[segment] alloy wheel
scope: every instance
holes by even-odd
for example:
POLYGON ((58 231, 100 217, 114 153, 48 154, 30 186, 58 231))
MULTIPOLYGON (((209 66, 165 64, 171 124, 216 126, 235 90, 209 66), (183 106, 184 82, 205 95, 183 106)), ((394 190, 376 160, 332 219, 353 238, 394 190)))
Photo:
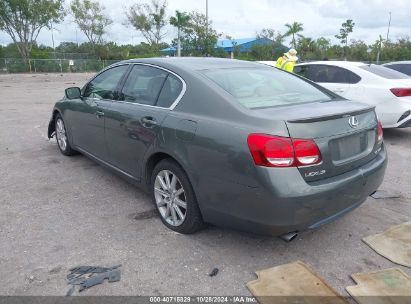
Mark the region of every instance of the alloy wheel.
POLYGON ((161 170, 157 175, 154 184, 154 194, 156 203, 160 214, 165 221, 169 224, 176 227, 181 225, 184 221, 186 217, 187 211, 187 201, 184 188, 181 183, 177 176, 172 172, 168 170, 161 170))
POLYGON ((67 147, 67 139, 66 132, 63 120, 60 118, 58 118, 56 124, 56 134, 57 142, 59 146, 62 151, 65 151, 67 147))

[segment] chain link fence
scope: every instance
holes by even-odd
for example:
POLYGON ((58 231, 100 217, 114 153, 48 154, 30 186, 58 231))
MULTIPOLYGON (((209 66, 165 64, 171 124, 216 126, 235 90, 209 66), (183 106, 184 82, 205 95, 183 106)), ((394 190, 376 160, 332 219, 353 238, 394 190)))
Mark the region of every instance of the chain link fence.
POLYGON ((23 59, 5 58, 0 58, 0 73, 57 73, 96 72, 110 65, 119 61, 120 60, 109 60, 87 59, 29 59, 26 63, 23 59))

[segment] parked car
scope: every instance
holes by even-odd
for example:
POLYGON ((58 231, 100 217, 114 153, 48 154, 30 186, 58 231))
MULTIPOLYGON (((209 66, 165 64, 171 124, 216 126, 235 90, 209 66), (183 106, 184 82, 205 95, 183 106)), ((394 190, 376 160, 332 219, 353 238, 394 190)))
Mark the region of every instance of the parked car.
POLYGON ((411 77, 402 73, 377 65, 357 62, 335 61, 323 61, 319 62, 302 63, 295 66, 294 72, 311 80, 347 99, 359 101, 367 103, 376 107, 376 112, 382 124, 383 128, 402 128, 411 126, 411 77))
POLYGON ((411 61, 400 61, 396 62, 392 62, 382 65, 388 68, 392 69, 405 74, 411 76, 411 61))
POLYGON ((373 107, 365 104, 345 100, 329 91, 298 76, 256 63, 225 59, 203 58, 161 58, 124 61, 111 66, 96 75, 82 88, 67 88, 63 99, 55 103, 48 129, 49 138, 56 135, 58 147, 63 154, 68 156, 78 151, 131 180, 151 194, 162 221, 168 228, 181 233, 192 233, 202 228, 204 222, 254 232, 275 235, 287 234, 283 238, 292 239, 301 230, 318 227, 333 220, 358 206, 379 187, 383 179, 387 161, 381 126, 378 122, 373 107))

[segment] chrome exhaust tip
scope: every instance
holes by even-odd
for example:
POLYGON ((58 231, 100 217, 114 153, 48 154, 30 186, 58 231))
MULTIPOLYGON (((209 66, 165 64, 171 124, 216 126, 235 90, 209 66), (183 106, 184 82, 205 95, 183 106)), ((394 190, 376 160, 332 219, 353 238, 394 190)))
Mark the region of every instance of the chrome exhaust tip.
POLYGON ((284 234, 280 236, 279 236, 282 240, 286 242, 290 242, 296 238, 298 234, 297 232, 291 232, 289 233, 284 234))

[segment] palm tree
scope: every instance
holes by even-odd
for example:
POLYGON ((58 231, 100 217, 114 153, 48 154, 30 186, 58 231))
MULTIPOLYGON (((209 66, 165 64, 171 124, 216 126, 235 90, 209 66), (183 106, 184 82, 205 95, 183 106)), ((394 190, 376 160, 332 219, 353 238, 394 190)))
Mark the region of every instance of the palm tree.
POLYGON ((291 43, 293 48, 296 48, 296 42, 295 35, 302 37, 299 33, 303 31, 303 24, 298 22, 294 22, 291 24, 285 24, 285 25, 288 29, 286 33, 285 32, 284 37, 287 37, 292 36, 292 41, 291 43))
POLYGON ((176 15, 171 17, 170 20, 170 24, 175 27, 176 27, 178 31, 177 44, 177 56, 180 57, 181 55, 181 29, 185 27, 189 24, 190 18, 190 17, 187 13, 176 10, 176 15))
POLYGON ((379 35, 379 39, 375 42, 375 45, 377 49, 377 57, 376 59, 378 65, 380 62, 380 56, 383 45, 385 41, 381 35, 379 35))

